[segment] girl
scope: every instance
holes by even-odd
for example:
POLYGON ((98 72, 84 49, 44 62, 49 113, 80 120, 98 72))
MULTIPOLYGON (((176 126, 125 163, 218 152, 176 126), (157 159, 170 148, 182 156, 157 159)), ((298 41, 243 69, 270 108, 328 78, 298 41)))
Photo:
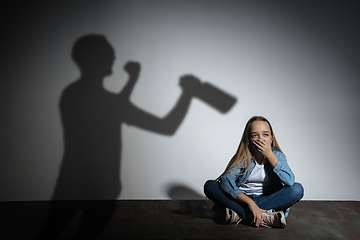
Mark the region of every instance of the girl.
POLYGON ((286 158, 277 142, 272 128, 269 121, 265 118, 260 116, 253 116, 247 123, 244 130, 242 138, 237 151, 228 164, 224 172, 216 180, 208 180, 204 186, 204 191, 207 197, 214 202, 220 212, 225 213, 225 223, 229 224, 236 223, 236 226, 241 220, 250 221, 256 227, 262 226, 269 227, 285 227, 286 223, 285 217, 287 217, 289 211, 289 207, 299 201, 303 196, 303 188, 301 184, 294 182, 295 177, 287 162, 286 158))

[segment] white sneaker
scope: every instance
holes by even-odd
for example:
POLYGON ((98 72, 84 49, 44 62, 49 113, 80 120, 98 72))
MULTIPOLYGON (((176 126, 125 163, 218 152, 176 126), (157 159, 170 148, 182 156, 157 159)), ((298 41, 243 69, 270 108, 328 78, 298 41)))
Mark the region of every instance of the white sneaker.
POLYGON ((286 225, 286 221, 285 216, 283 211, 280 211, 276 212, 273 210, 269 210, 263 214, 264 217, 262 223, 261 222, 260 226, 278 228, 284 228, 286 225))
POLYGON ((228 208, 226 208, 225 211, 225 215, 224 224, 235 224, 235 226, 239 224, 242 220, 236 212, 228 208))

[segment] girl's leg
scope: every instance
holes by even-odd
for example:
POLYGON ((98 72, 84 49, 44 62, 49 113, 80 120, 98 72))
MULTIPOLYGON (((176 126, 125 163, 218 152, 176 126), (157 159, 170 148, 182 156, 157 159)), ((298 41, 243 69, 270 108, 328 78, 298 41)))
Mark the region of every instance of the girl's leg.
POLYGON ((243 206, 242 206, 234 199, 225 194, 221 189, 218 182, 214 180, 209 180, 205 183, 204 188, 204 192, 207 197, 214 202, 220 205, 231 209, 237 213, 242 219, 245 219, 245 211, 243 206))
POLYGON ((296 202, 300 201, 303 196, 304 192, 304 190, 301 184, 296 182, 295 182, 293 186, 289 187, 283 187, 282 189, 275 193, 271 195, 267 196, 263 196, 257 201, 254 199, 259 208, 266 210, 273 209, 276 211, 284 210, 295 204, 296 202))

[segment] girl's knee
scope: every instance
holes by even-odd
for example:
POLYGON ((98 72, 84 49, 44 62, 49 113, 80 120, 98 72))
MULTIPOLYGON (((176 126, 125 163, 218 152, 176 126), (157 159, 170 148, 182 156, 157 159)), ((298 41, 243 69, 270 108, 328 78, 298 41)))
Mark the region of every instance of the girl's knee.
POLYGON ((218 182, 214 180, 207 180, 204 185, 204 191, 205 191, 210 188, 212 188, 216 186, 215 184, 218 184, 218 182))
POLYGON ((205 182, 204 187, 204 192, 207 197, 211 198, 212 195, 214 195, 214 193, 218 191, 219 185, 219 183, 217 181, 213 180, 209 180, 205 182))
POLYGON ((300 200, 304 195, 304 189, 301 183, 295 182, 293 186, 291 187, 293 191, 293 195, 294 195, 300 200))

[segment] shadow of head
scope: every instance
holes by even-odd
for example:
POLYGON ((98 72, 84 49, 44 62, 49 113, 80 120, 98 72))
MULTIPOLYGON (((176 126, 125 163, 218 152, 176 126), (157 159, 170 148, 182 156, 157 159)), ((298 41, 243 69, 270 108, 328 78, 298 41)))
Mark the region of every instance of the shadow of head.
POLYGON ((167 187, 167 193, 169 197, 173 200, 204 200, 206 199, 204 195, 201 194, 187 186, 179 184, 172 184, 167 187))
POLYGON ((74 45, 72 51, 72 58, 80 69, 82 73, 91 74, 98 76, 108 76, 112 74, 112 66, 114 62, 115 58, 115 52, 113 48, 107 40, 103 35, 90 34, 82 37, 77 40, 74 45))

